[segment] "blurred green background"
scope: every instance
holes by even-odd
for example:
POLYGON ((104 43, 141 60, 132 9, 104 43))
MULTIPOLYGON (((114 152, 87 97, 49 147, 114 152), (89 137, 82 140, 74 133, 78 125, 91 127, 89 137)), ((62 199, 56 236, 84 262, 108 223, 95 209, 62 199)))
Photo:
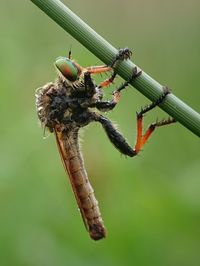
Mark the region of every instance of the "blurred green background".
MULTIPOLYGON (((100 125, 91 124, 84 130, 82 148, 88 173, 96 193, 108 233, 107 239, 97 242, 91 241, 85 230, 59 156, 53 135, 44 140, 42 130, 38 125, 35 109, 35 89, 49 81, 53 81, 55 77, 54 61, 57 56, 67 55, 71 45, 73 56, 81 65, 93 65, 102 63, 50 19, 28 0, 14 1, 1 0, 0 17, 1 26, 0 61, 0 113, 1 117, 0 142, 0 266, 22 266, 106 265, 169 266, 200 265, 200 161, 199 138, 178 124, 157 130, 141 153, 137 158, 124 158, 109 142, 100 125)), ((200 94, 199 84, 200 60, 200 0, 180 0, 120 1, 108 0, 94 1, 90 0, 82 1, 63 0, 70 8, 105 38, 117 47, 127 46, 133 50, 133 57, 136 64, 161 83, 169 86, 175 94, 199 112, 200 94)), ((136 125, 135 112, 149 101, 131 87, 123 92, 121 101, 114 111, 106 115, 115 122, 133 146, 136 135, 136 125)), ((145 118, 146 125, 158 117, 162 118, 168 116, 162 110, 155 110, 145 118)), ((105 97, 109 97, 113 88, 109 88, 105 97)), ((117 84, 122 81, 118 78, 117 84)))

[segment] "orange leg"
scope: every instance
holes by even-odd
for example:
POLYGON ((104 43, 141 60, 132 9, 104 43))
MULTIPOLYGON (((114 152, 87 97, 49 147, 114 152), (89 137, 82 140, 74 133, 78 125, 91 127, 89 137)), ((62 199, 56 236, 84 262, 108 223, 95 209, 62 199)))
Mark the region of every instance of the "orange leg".
POLYGON ((139 151, 141 146, 142 146, 143 139, 142 134, 142 119, 143 121, 142 117, 138 117, 137 122, 137 139, 134 150, 137 152, 139 151))
MULTIPOLYGON (((136 154, 140 151, 147 141, 155 129, 157 127, 167 125, 176 122, 174 118, 170 118, 170 116, 168 119, 160 121, 161 122, 156 122, 150 125, 143 136, 140 131, 138 129, 137 138, 136 144, 133 150, 137 153, 136 154)), ((142 128, 142 119, 140 116, 137 121, 138 128, 142 128)))
POLYGON ((100 66, 93 66, 87 67, 86 66, 85 71, 90 73, 91 74, 98 74, 107 72, 112 70, 112 68, 108 66, 104 65, 100 66))
POLYGON ((108 86, 112 83, 113 83, 114 80, 116 76, 116 75, 115 71, 112 76, 109 78, 100 83, 98 87, 100 88, 104 88, 108 86))
MULTIPOLYGON (((94 66, 86 67, 83 71, 87 72, 91 74, 99 74, 107 72, 112 70, 115 68, 118 61, 121 61, 129 59, 132 54, 132 52, 128 49, 130 48, 126 48, 122 49, 119 49, 119 51, 118 53, 112 62, 109 66, 105 65, 98 66, 94 66)), ((116 75, 115 70, 113 74, 111 77, 100 83, 98 87, 101 88, 107 87, 108 86, 113 82, 116 75)), ((136 73, 134 73, 135 75, 136 78, 136 73)), ((140 74, 139 72, 138 74, 140 74)))
POLYGON ((143 117, 144 113, 145 113, 151 110, 161 103, 165 98, 169 92, 170 91, 166 88, 164 88, 164 92, 161 96, 157 101, 153 102, 149 105, 148 105, 144 108, 138 113, 137 114, 137 138, 135 146, 133 150, 137 153, 140 151, 147 141, 155 129, 157 127, 158 127, 170 124, 176 122, 174 118, 172 118, 164 119, 160 121, 156 121, 156 122, 151 124, 143 135, 142 134, 142 127, 143 117))
MULTIPOLYGON (((135 146, 133 148, 128 144, 126 140, 122 135, 111 122, 105 117, 96 113, 91 114, 89 115, 94 116, 90 118, 94 120, 92 121, 96 121, 100 122, 105 130, 108 137, 114 146, 122 153, 131 157, 132 157, 138 154, 149 138, 155 129, 157 127, 167 125, 176 122, 174 118, 169 118, 165 120, 159 121, 161 122, 156 122, 150 125, 144 134, 142 134, 143 124, 143 114, 147 112, 155 107, 163 101, 166 96, 168 92, 164 92, 162 96, 155 102, 147 106, 138 113, 137 114, 137 138, 135 146)), ((101 109, 97 107, 112 109, 110 104, 103 102, 102 101, 101 106, 95 106, 99 109, 101 109)), ((116 90, 114 96, 114 97, 118 98, 120 94, 119 95, 120 91, 116 90)))
POLYGON ((109 66, 105 65, 97 66, 86 67, 85 70, 89 72, 91 74, 97 74, 105 72, 110 71, 115 68, 116 65, 118 61, 121 61, 126 60, 131 58, 132 53, 129 48, 125 47, 127 48, 119 49, 118 53, 115 57, 111 64, 109 66))
MULTIPOLYGON (((135 146, 133 148, 128 144, 126 140, 118 130, 114 126, 111 121, 99 114, 93 113, 91 119, 94 121, 100 122, 105 130, 108 137, 114 146, 122 153, 131 157, 132 157, 138 154, 149 138, 152 134, 156 127, 158 127, 170 124, 176 122, 174 118, 169 118, 165 120, 158 121, 150 125, 143 135, 143 115, 154 108, 158 105, 161 104, 166 97, 170 92, 168 88, 163 86, 163 94, 154 102, 141 109, 141 110, 137 115, 137 137, 135 146)), ((114 91, 112 100, 107 102, 103 102, 101 101, 95 104, 94 108, 95 107, 101 111, 108 111, 113 109, 120 100, 120 92, 128 86, 131 80, 141 75, 141 71, 136 67, 133 69, 133 73, 129 80, 123 83, 118 89, 114 91)), ((106 86, 106 81, 102 85, 106 86)))
MULTIPOLYGON (((88 67, 84 70, 88 73, 91 74, 99 74, 107 72, 112 70, 112 68, 104 65, 100 66, 96 66, 88 67)), ((115 71, 112 76, 109 78, 100 83, 98 87, 101 88, 103 88, 109 86, 113 81, 116 76, 116 75, 115 71)))

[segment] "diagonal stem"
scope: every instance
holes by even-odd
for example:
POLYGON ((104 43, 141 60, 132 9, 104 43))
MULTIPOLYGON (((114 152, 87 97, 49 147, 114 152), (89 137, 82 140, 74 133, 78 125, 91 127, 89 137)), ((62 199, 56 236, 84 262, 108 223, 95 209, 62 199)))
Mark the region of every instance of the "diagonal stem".
MULTIPOLYGON (((67 7, 59 0, 30 0, 35 4, 64 29, 101 60, 106 64, 110 64, 116 55, 118 50, 97 33, 76 15, 67 7)), ((195 134, 200 137, 200 114, 195 111, 174 95, 172 93, 167 96, 165 101, 160 105, 161 108, 187 128, 195 134)), ((131 85, 152 101, 154 101, 162 95, 163 91, 163 86, 156 81, 143 71, 142 70, 142 74, 135 80, 131 82, 131 85)), ((133 69, 136 65, 129 60, 121 63, 117 68, 116 71, 120 76, 126 80, 128 80, 132 73, 133 69)))

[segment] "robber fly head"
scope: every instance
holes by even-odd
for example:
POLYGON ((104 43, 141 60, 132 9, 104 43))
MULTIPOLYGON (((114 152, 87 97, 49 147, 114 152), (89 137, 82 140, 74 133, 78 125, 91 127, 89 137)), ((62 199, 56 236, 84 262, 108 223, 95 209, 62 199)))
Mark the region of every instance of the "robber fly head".
POLYGON ((79 79, 80 76, 82 72, 82 67, 79 65, 74 61, 66 57, 58 57, 55 62, 55 65, 56 67, 63 76, 68 80, 72 82, 74 82, 79 79))

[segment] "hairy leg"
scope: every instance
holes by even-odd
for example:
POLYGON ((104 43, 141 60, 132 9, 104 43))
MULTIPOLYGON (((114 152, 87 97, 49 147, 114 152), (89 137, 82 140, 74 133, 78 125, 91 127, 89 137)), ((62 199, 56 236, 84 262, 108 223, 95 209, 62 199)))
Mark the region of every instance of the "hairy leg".
POLYGON ((170 118, 159 121, 155 121, 157 122, 151 124, 145 132, 143 135, 143 115, 154 108, 158 105, 163 102, 169 92, 169 90, 165 89, 163 95, 161 95, 157 101, 151 103, 144 108, 138 113, 137 114, 137 137, 135 146, 133 148, 128 144, 126 140, 121 134, 108 119, 101 115, 94 113, 92 113, 92 121, 96 121, 101 123, 108 137, 112 143, 118 150, 124 154, 129 156, 132 157, 138 154, 149 138, 152 134, 156 127, 159 127, 167 125, 176 122, 174 118, 170 118))
MULTIPOLYGON (((109 66, 105 65, 98 66, 94 66, 86 67, 85 69, 85 73, 95 74, 99 74, 107 72, 113 70, 116 66, 119 61, 121 61, 129 59, 132 54, 132 52, 128 49, 130 48, 125 48, 123 49, 119 49, 118 53, 117 54, 109 66)), ((111 77, 107 79, 100 83, 98 87, 100 88, 104 88, 110 85, 114 80, 117 74, 116 75, 115 70, 111 77)))
POLYGON ((110 120, 103 116, 96 113, 92 113, 92 120, 101 123, 109 139, 114 146, 122 153, 131 157, 132 157, 137 154, 136 153, 132 148, 127 142, 126 140, 122 135, 115 127, 110 120))
POLYGON ((136 143, 134 149, 137 154, 140 151, 147 141, 152 134, 155 129, 155 128, 167 125, 173 123, 177 122, 176 121, 175 119, 170 117, 166 119, 160 120, 162 121, 157 121, 151 124, 147 129, 144 134, 142 133, 143 129, 143 118, 144 114, 148 112, 163 102, 168 94, 170 93, 169 89, 166 87, 164 87, 163 90, 163 94, 155 101, 141 109, 141 111, 136 113, 137 115, 137 138, 136 143))

